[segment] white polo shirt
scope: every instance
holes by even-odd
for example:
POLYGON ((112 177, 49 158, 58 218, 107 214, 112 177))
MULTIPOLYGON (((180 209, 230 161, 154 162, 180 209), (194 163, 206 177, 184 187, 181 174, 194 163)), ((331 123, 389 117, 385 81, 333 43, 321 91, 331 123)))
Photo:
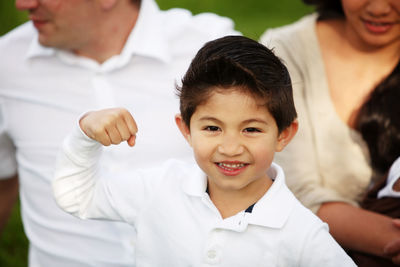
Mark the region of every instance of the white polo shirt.
POLYGON ((285 185, 283 170, 277 165, 273 163, 268 173, 275 181, 267 192, 254 206, 251 212, 242 211, 231 217, 223 219, 206 192, 207 178, 196 164, 173 160, 146 170, 138 170, 117 175, 105 172, 99 167, 103 165, 100 160, 101 145, 86 136, 77 128, 66 140, 57 165, 53 189, 58 203, 64 210, 81 218, 92 218, 114 220, 128 222, 137 230, 136 262, 138 266, 223 266, 227 267, 238 266, 290 266, 319 267, 356 266, 350 258, 328 233, 328 226, 310 211, 301 205, 285 185))
POLYGON ((378 192, 377 196, 378 198, 389 197, 400 197, 400 192, 398 191, 394 191, 393 188, 394 185, 400 177, 400 155, 392 164, 389 170, 385 187, 384 187, 378 192))
POLYGON ((156 165, 168 157, 187 158, 191 153, 175 125, 174 116, 178 111, 178 100, 175 94, 175 82, 179 82, 198 49, 207 41, 229 34, 236 34, 231 20, 211 14, 191 15, 187 10, 175 9, 161 12, 153 0, 143 0, 137 24, 131 33, 121 54, 113 57, 100 65, 91 59, 79 57, 67 52, 40 46, 37 40, 37 34, 31 22, 27 23, 0 38, 0 177, 5 178, 18 172, 20 180, 20 195, 24 228, 30 242, 30 266, 53 267, 113 266, 117 267, 134 265, 133 254, 135 235, 131 228, 120 223, 83 221, 66 214, 57 207, 52 196, 50 184, 53 174, 56 155, 65 136, 75 124, 77 116, 88 110, 117 106, 125 107, 131 111, 139 125, 138 144, 134 153, 126 146, 108 148, 105 154, 108 169, 115 171, 147 165, 156 165))

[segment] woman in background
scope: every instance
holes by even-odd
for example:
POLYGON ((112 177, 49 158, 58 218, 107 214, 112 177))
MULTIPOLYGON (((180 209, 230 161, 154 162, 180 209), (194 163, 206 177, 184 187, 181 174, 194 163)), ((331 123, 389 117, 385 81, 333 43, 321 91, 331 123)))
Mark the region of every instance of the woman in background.
MULTIPOLYGON (((377 87, 372 92, 360 109, 355 122, 355 128, 360 132, 363 139, 366 143, 370 153, 371 165, 374 171, 381 176, 379 179, 369 191, 364 199, 360 204, 362 208, 383 214, 395 218, 400 218, 400 107, 399 103, 400 97, 400 64, 398 64, 395 70, 377 87)), ((350 252, 359 267, 384 267, 396 266, 387 259, 368 254, 357 252, 350 252)))
POLYGON ((299 199, 322 219, 329 224, 332 234, 344 248, 389 258, 400 265, 400 222, 387 216, 360 208, 359 204, 368 187, 377 175, 371 167, 368 150, 360 135, 355 129, 355 119, 360 108, 371 91, 381 83, 394 71, 400 60, 400 0, 303 0, 308 4, 315 5, 317 13, 306 16, 294 24, 275 29, 268 30, 260 39, 263 44, 274 49, 275 53, 285 61, 291 75, 294 88, 295 102, 299 117, 299 132, 284 152, 276 155, 276 161, 282 165, 287 175, 287 183, 299 199))

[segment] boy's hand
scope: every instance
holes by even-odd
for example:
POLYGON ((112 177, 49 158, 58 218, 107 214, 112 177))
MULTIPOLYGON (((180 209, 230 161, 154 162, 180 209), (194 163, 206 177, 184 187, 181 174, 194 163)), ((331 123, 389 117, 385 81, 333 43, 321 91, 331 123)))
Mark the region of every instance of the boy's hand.
POLYGON ((106 146, 113 144, 118 144, 124 141, 127 141, 129 146, 134 146, 137 132, 138 131, 136 123, 129 111, 123 108, 113 108, 111 109, 106 109, 90 112, 86 114, 81 118, 79 123, 82 130, 88 137, 97 141, 106 146))

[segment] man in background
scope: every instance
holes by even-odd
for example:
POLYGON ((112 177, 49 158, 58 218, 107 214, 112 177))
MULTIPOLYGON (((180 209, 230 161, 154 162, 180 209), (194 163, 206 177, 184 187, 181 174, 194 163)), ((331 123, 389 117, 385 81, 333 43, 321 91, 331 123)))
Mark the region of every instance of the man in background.
POLYGON ((138 137, 140 141, 132 152, 128 147, 108 147, 103 156, 108 171, 117 173, 136 166, 156 166, 169 157, 191 159, 191 153, 175 128, 174 118, 179 106, 174 89, 196 52, 205 42, 226 35, 235 34, 232 21, 209 13, 192 16, 189 11, 181 9, 161 11, 153 0, 16 0, 16 7, 21 10, 28 10, 30 21, 0 38, 0 224, 4 225, 19 190, 24 228, 30 242, 29 255, 29 266, 34 267, 134 266, 135 231, 123 224, 97 221, 82 221, 65 214, 55 204, 50 188, 56 156, 62 141, 78 115, 90 110, 119 106, 127 108, 134 115, 139 127, 138 137), (47 122, 48 128, 42 126, 43 117, 47 122), (159 138, 159 132, 163 132, 163 138, 159 138))

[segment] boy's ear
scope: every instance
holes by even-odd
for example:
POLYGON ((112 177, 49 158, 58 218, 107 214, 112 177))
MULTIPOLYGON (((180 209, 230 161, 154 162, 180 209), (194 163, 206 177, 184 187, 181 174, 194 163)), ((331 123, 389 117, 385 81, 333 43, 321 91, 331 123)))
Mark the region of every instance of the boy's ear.
POLYGON ((296 118, 290 125, 279 134, 278 138, 278 142, 276 148, 276 152, 279 152, 283 150, 284 148, 291 140, 295 135, 297 133, 298 127, 298 121, 296 118))
POLYGON ((191 147, 191 141, 190 130, 189 128, 183 120, 181 115, 180 114, 176 114, 178 115, 175 115, 175 121, 180 131, 191 147))

